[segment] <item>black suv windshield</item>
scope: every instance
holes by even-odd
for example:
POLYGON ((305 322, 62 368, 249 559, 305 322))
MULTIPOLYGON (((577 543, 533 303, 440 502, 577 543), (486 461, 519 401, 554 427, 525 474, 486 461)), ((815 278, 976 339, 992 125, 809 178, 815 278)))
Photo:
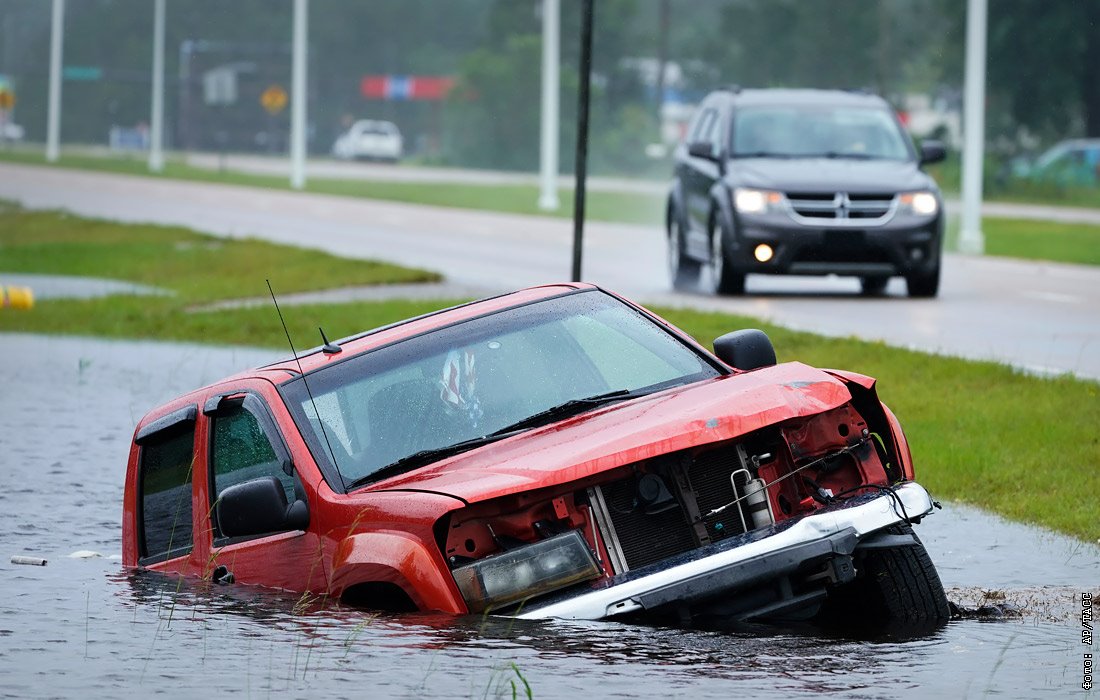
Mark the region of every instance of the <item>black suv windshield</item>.
POLYGON ((300 377, 283 385, 281 391, 314 456, 329 477, 341 473, 333 488, 351 488, 543 424, 609 403, 719 375, 719 371, 687 345, 637 311, 605 293, 596 290, 569 294, 477 318, 386 346, 309 374, 309 392, 300 377))
POLYGON ((894 117, 885 109, 850 107, 826 107, 819 105, 783 105, 779 106, 744 106, 735 111, 731 140, 732 157, 843 158, 908 160, 911 156, 904 137, 894 117))

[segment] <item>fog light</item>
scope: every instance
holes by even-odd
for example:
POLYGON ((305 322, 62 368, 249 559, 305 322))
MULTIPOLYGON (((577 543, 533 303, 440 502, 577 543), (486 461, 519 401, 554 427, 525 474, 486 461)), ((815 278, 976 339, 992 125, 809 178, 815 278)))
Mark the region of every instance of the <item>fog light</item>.
POLYGON ((754 255, 757 261, 762 263, 770 261, 774 254, 772 247, 766 244, 759 244, 754 250, 754 255))

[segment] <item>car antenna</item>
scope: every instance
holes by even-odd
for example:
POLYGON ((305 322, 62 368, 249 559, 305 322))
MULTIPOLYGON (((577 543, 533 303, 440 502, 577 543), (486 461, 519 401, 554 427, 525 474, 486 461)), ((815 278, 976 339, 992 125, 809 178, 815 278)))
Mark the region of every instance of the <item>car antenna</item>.
POLYGON ((324 353, 330 355, 342 353, 342 348, 338 345, 331 343, 327 338, 322 327, 318 326, 318 330, 324 343, 322 350, 324 353))
POLYGON ((303 370, 284 319, 279 306, 269 279, 266 282, 280 321, 292 352, 293 357, 297 365, 316 417, 333 463, 343 491, 348 491, 337 461, 324 423, 321 419, 315 400, 309 387, 307 377, 303 370))

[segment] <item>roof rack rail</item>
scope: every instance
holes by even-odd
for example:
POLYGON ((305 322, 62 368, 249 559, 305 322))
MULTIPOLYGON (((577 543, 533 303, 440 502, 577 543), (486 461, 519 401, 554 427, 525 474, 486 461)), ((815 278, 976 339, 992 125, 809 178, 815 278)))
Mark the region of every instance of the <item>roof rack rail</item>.
POLYGON ((738 84, 728 84, 720 87, 719 86, 719 90, 730 92, 737 94, 742 91, 742 87, 738 84))

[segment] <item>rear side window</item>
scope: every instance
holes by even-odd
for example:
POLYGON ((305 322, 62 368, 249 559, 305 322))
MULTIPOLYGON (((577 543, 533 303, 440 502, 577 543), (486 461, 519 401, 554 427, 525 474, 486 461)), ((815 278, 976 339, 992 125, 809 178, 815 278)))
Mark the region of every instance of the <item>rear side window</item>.
POLYGON ((143 560, 161 560, 184 555, 190 552, 192 544, 192 482, 195 430, 193 421, 187 421, 172 428, 148 437, 142 443, 140 472, 141 516, 142 533, 141 552, 143 560))

